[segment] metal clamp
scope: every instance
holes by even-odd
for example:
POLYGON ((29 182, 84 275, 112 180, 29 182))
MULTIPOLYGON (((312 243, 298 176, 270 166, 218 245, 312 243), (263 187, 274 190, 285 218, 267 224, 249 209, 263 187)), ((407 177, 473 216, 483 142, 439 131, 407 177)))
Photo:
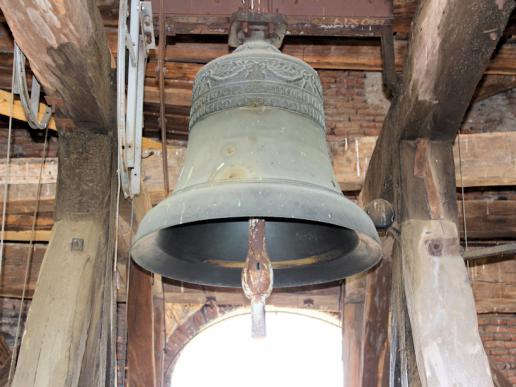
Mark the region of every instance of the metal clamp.
POLYGON ((119 171, 122 189, 125 197, 135 197, 140 191, 141 153, 143 122, 143 105, 145 70, 147 62, 148 53, 150 49, 155 49, 155 40, 152 19, 152 6, 150 1, 131 0, 130 13, 128 11, 127 0, 120 0, 119 18, 117 71, 117 121, 119 145, 119 171), (128 68, 126 73, 126 64, 127 50, 129 54, 128 68), (129 16, 129 29, 126 25, 129 16), (127 80, 127 96, 125 92, 127 80))
POLYGON ((15 64, 14 69, 14 83, 13 94, 18 94, 29 126, 33 129, 44 129, 46 128, 51 117, 52 111, 50 106, 46 107, 41 121, 38 120, 38 116, 40 103, 40 97, 41 87, 35 76, 32 77, 32 81, 31 94, 29 95, 26 77, 25 66, 25 56, 17 44, 15 42, 14 47, 14 60, 15 64))
POLYGON ((265 41, 278 48, 282 45, 283 39, 287 30, 287 21, 283 15, 276 13, 265 13, 247 10, 241 10, 236 12, 231 16, 230 23, 228 44, 232 47, 237 47, 249 40, 257 39, 265 41))

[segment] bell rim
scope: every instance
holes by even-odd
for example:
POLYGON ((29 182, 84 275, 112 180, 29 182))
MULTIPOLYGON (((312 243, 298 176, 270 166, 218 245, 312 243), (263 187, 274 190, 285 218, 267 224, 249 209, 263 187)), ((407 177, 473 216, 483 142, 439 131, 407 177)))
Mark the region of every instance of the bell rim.
MULTIPOLYGON (((302 283, 277 276, 275 287, 288 287, 320 284, 329 282, 362 272, 377 264, 382 256, 380 239, 372 221, 362 209, 339 192, 318 185, 295 182, 276 181, 246 182, 206 183, 189 187, 175 192, 148 212, 141 223, 131 249, 131 255, 139 265, 151 271, 159 272, 166 277, 207 286, 238 287, 237 281, 203 281, 192 273, 193 282, 183 275, 180 279, 155 268, 148 256, 153 253, 148 249, 158 249, 152 241, 162 229, 196 222, 222 219, 259 217, 268 218, 279 218, 328 224, 353 230, 364 248, 352 273, 347 273, 345 269, 336 264, 334 273, 323 280, 305 278, 302 283), (227 205, 227 196, 232 195, 232 205, 227 205), (290 206, 281 206, 281 200, 289 201, 290 206), (225 198, 226 206, 217 201, 221 198, 225 198), (313 206, 307 211, 307 205, 313 206)), ((288 269, 290 274, 282 277, 292 277, 296 271, 288 269)), ((340 262, 345 261, 345 256, 336 260, 340 262)), ((159 255, 159 251, 155 250, 155 254, 159 255)))
MULTIPOLYGON (((274 289, 280 289, 321 285, 335 282, 347 277, 362 273, 377 265, 383 257, 381 246, 377 244, 375 240, 364 234, 356 232, 359 241, 357 247, 346 255, 331 262, 331 265, 314 265, 289 269, 274 270, 274 289), (321 270, 325 272, 324 279, 316 274, 313 270, 321 270), (371 254, 371 250, 376 250, 377 254, 371 254)), ((156 273, 173 280, 204 286, 226 288, 241 288, 241 269, 231 269, 209 265, 210 276, 206 276, 198 271, 202 263, 188 263, 184 261, 179 261, 175 258, 169 258, 175 265, 166 265, 167 271, 155 261, 143 259, 139 256, 133 256, 134 261, 140 266, 148 271, 156 273), (174 271, 178 264, 185 264, 191 268, 186 273, 184 268, 179 276, 174 271), (233 276, 228 277, 232 271, 233 276)), ((158 249, 154 239, 157 232, 143 237, 140 241, 138 248, 148 251, 154 249, 158 249)))

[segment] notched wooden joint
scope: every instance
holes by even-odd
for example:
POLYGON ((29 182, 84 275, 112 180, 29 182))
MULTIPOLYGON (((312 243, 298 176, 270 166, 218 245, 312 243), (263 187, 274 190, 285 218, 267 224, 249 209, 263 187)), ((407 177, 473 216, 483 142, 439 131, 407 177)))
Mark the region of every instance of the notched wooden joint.
POLYGON ((76 122, 69 118, 57 117, 55 117, 56 127, 57 125, 58 130, 61 130, 66 132, 75 129, 77 127, 75 123, 76 122))
POLYGON ((456 255, 460 255, 460 246, 457 238, 436 238, 434 239, 429 239, 425 240, 425 244, 427 251, 430 256, 436 257, 456 255))
POLYGON ((62 98, 53 96, 46 95, 45 98, 46 103, 54 108, 56 107, 60 107, 64 106, 64 102, 62 98))

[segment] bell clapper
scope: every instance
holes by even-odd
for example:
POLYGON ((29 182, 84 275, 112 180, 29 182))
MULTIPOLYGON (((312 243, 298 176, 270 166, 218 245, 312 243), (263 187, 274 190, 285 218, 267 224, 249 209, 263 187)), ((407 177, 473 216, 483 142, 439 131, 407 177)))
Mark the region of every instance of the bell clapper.
POLYGON ((252 337, 266 337, 265 311, 265 303, 267 298, 271 293, 273 285, 273 271, 272 264, 267 253, 265 237, 265 219, 251 218, 249 221, 248 244, 248 253, 241 277, 243 291, 247 298, 251 300, 252 330, 252 337))

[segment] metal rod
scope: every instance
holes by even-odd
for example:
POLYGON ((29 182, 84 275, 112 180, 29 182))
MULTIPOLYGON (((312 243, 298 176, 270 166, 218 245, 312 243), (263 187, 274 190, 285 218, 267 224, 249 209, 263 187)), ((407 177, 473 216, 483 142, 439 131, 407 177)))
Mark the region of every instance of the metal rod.
POLYGON ((162 151, 163 175, 165 197, 168 196, 169 192, 168 162, 167 145, 167 134, 165 104, 165 74, 166 70, 165 63, 166 38, 164 16, 164 0, 160 0, 159 27, 158 63, 157 70, 159 74, 159 85, 160 107, 160 120, 159 124, 161 129, 162 151))
POLYGON ((504 244, 490 247, 472 249, 470 250, 466 249, 463 255, 464 260, 474 260, 486 258, 500 258, 510 256, 516 254, 516 243, 508 243, 504 244))

